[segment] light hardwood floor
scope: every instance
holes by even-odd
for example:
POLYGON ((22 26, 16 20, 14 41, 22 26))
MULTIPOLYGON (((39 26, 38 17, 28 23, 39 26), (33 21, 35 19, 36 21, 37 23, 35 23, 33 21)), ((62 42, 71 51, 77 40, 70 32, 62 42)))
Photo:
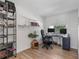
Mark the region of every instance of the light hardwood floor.
POLYGON ((43 49, 44 48, 34 49, 29 49, 22 52, 18 54, 16 58, 14 57, 8 58, 11 59, 79 59, 77 57, 77 53, 74 51, 68 51, 64 50, 60 47, 56 46, 55 45, 53 49, 46 50, 45 48, 43 49))

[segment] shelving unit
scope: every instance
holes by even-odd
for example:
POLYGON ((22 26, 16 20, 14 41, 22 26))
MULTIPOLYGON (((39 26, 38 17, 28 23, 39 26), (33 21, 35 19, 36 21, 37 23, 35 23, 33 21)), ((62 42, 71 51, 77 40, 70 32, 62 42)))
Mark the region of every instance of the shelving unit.
POLYGON ((7 0, 5 0, 5 2, 0 1, 0 59, 7 58, 11 56, 16 56, 16 11, 15 4, 14 3, 7 0), (8 38, 11 37, 13 38, 8 38), (11 29, 13 30, 10 30, 11 29), (11 33, 10 34, 10 32, 11 32, 11 33), (4 53, 4 51, 5 51, 5 52, 4 53), (3 54, 3 55, 2 56, 2 54, 3 54))

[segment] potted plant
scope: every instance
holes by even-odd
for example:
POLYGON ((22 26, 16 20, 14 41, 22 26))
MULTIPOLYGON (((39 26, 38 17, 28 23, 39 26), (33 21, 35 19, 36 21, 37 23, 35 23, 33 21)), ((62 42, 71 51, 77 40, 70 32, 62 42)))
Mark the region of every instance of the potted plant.
POLYGON ((39 36, 37 35, 36 32, 32 33, 29 33, 28 36, 30 38, 35 38, 39 36))
POLYGON ((39 43, 38 42, 36 39, 38 36, 36 33, 36 30, 34 33, 30 33, 29 32, 28 37, 33 39, 31 43, 31 47, 34 48, 38 48, 39 43))

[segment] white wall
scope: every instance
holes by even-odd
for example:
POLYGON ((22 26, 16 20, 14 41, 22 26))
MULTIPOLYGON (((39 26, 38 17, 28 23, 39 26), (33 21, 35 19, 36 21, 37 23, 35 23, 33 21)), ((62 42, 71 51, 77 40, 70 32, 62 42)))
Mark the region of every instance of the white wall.
POLYGON ((79 57, 79 24, 78 26, 78 59, 79 57))
MULTIPOLYGON (((40 29, 43 28, 42 19, 37 18, 31 13, 20 6, 17 6, 16 4, 17 12, 17 52, 18 52, 22 51, 31 47, 31 40, 32 39, 28 38, 28 33, 32 32, 33 31, 32 27, 23 27, 25 28, 18 27, 18 25, 22 25, 26 23, 23 21, 25 21, 24 17, 28 18, 29 19, 31 19, 31 21, 35 21, 39 23, 40 27, 37 28, 37 27, 33 29, 37 29, 36 30, 39 35, 38 42, 40 39, 40 29)), ((26 20, 27 20, 28 19, 26 19, 26 20)))
POLYGON ((70 34, 71 38, 71 48, 73 48, 77 49, 78 47, 78 22, 79 24, 78 20, 77 15, 78 17, 78 10, 73 10, 68 12, 67 12, 56 15, 48 17, 44 20, 44 27, 46 30, 49 26, 54 25, 67 25, 67 32, 70 34))
MULTIPOLYGON (((78 25, 78 59, 79 57, 79 23, 78 25)), ((78 21, 79 19, 79 7, 78 9, 78 21)))

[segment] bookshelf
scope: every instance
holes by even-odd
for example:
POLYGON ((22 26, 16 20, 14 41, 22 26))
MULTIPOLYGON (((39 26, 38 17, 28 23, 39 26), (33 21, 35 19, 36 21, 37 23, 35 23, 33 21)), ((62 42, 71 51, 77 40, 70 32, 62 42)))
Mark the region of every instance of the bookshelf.
POLYGON ((0 1, 0 59, 12 57, 10 56, 16 56, 16 49, 17 51, 16 46, 16 11, 15 4, 14 3, 7 0, 5 0, 5 2, 0 1), (11 31, 8 29, 12 29, 11 32, 13 33, 8 33, 11 31), (8 38, 11 37, 13 38, 8 38), (11 40, 11 41, 10 42, 10 40, 11 40), (2 54, 3 54, 3 55, 2 56, 2 54))

